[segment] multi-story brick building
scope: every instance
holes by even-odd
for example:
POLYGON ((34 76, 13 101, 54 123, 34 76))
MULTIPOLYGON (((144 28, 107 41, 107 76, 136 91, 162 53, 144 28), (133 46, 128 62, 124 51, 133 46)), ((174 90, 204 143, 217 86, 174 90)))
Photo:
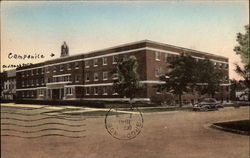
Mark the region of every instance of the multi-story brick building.
POLYGON ((117 79, 117 73, 114 71, 118 61, 131 55, 136 57, 139 65, 138 72, 140 76, 140 82, 144 83, 144 89, 137 95, 136 100, 145 101, 150 101, 153 96, 158 95, 157 90, 154 85, 160 83, 159 76, 167 72, 168 59, 173 56, 177 56, 183 53, 190 55, 197 59, 197 60, 207 58, 211 59, 216 67, 223 69, 225 78, 221 85, 224 93, 219 95, 226 100, 229 96, 228 91, 228 58, 185 48, 145 40, 137 42, 122 45, 105 49, 82 54, 69 56, 68 53, 68 48, 64 45, 62 47, 61 58, 27 66, 17 69, 17 95, 19 99, 24 100, 91 100, 95 101, 99 100, 108 101, 113 101, 128 100, 115 92, 112 87, 114 79, 117 79))

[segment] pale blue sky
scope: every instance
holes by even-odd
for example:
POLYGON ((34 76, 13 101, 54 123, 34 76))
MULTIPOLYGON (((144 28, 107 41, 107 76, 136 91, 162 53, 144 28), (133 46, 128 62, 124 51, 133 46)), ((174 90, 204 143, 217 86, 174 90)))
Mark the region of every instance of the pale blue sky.
MULTIPOLYGON (((16 60, 15 61, 6 59, 8 53, 12 52, 20 54, 27 53, 38 53, 49 54, 49 52, 55 52, 58 58, 60 51, 60 46, 64 40, 69 44, 71 55, 104 48, 126 43, 147 39, 159 42, 195 49, 225 56, 230 58, 230 76, 235 78, 235 74, 233 74, 233 62, 240 62, 233 52, 233 48, 236 43, 235 38, 237 32, 243 31, 243 26, 249 23, 248 18, 248 1, 238 1, 234 2, 226 1, 221 2, 209 1, 201 1, 197 2, 191 1, 177 1, 159 2, 139 1, 133 2, 129 1, 125 2, 112 1, 106 2, 97 1, 93 2, 86 1, 64 2, 2 2, 1 7, 1 45, 2 43, 1 53, 3 60, 3 64, 23 62, 16 60)), ((42 60, 32 61, 37 62, 42 60)))

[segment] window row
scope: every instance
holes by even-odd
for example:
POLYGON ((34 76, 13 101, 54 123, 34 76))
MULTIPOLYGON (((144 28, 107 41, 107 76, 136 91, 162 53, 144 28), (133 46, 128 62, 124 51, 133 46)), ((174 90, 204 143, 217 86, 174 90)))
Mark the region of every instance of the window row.
POLYGON ((85 95, 118 95, 118 94, 117 90, 110 86, 104 86, 100 87, 86 87, 85 90, 85 95))
MULTIPOLYGON (((100 65, 108 65, 108 57, 103 57, 101 58, 96 58, 92 60, 86 60, 85 63, 85 68, 89 68, 91 65, 91 63, 93 63, 93 67, 96 67, 100 65)), ((119 62, 120 56, 118 55, 114 55, 116 56, 112 56, 112 64, 117 64, 118 60, 119 62)))
POLYGON ((35 91, 24 91, 23 90, 22 95, 23 98, 28 97, 35 97, 35 91))
POLYGON ((41 68, 37 69, 29 70, 21 72, 21 76, 23 77, 37 75, 44 74, 45 69, 44 68, 41 68))
POLYGON ((25 87, 37 85, 44 85, 44 83, 45 85, 44 78, 36 78, 38 79, 34 79, 26 80, 22 81, 22 87, 25 87))
MULTIPOLYGON (((172 59, 178 57, 177 55, 163 53, 165 54, 164 57, 164 61, 167 62, 168 62, 172 59)), ((214 62, 213 62, 215 66, 218 66, 220 68, 228 69, 229 65, 224 63, 214 62)), ((157 61, 161 61, 161 52, 155 52, 155 60, 157 61)), ((202 59, 194 58, 197 60, 195 61, 204 60, 202 59)))
MULTIPOLYGON (((108 80, 108 75, 109 77, 108 73, 109 75, 108 71, 104 71, 106 72, 95 72, 91 74, 93 74, 93 79, 94 81, 103 80, 108 80)), ((91 73, 90 72, 86 72, 88 73, 85 73, 85 81, 88 82, 90 81, 90 75, 91 73)), ((118 73, 116 72, 115 71, 112 75, 112 79, 118 79, 118 73)))

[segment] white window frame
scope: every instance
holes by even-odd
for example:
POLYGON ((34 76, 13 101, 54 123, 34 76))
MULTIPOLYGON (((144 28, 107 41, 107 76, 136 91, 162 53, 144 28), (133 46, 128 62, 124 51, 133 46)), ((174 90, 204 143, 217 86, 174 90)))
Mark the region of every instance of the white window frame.
POLYGON ((103 95, 108 95, 107 88, 105 85, 103 88, 103 95), (104 89, 105 89, 105 90, 104 91, 104 89))
POLYGON ((102 59, 102 63, 103 65, 107 65, 107 60, 108 62, 107 57, 103 57, 102 59), (105 62, 104 63, 104 61, 105 61, 105 62))
POLYGON ((86 60, 84 64, 86 64, 84 66, 86 67, 84 68, 89 68, 90 66, 90 61, 88 60, 86 60))
POLYGON ((98 58, 94 58, 96 59, 93 59, 93 66, 96 67, 98 66, 98 58))
POLYGON ((116 93, 114 87, 113 89, 112 92, 113 90, 112 95, 118 95, 117 91, 116 93))
POLYGON ((75 82, 80 82, 80 75, 76 75, 75 78, 75 82))
POLYGON ((161 59, 161 52, 155 52, 155 59, 156 61, 160 61, 161 59))
POLYGON ((73 88, 71 87, 67 87, 66 90, 66 95, 73 95, 73 88))
POLYGON ((168 58, 169 56, 166 52, 164 58, 165 62, 168 62, 168 58))
POLYGON ((112 60, 113 62, 111 63, 116 64, 117 64, 118 60, 118 55, 114 55, 113 57, 112 55, 112 60), (116 58, 117 56, 117 60, 116 62, 116 58))
POLYGON ((56 68, 57 70, 56 66, 53 66, 53 72, 56 72, 56 68))
POLYGON ((85 82, 89 82, 90 80, 90 73, 88 72, 86 73, 85 74, 85 82))
POLYGON ((60 65, 60 71, 63 71, 64 69, 64 65, 62 65, 64 64, 60 65))
POLYGON ((159 77, 161 74, 161 67, 156 67, 155 70, 155 77, 159 77))
POLYGON ((118 73, 116 72, 117 73, 113 73, 112 78, 113 80, 118 79, 118 73))
POLYGON ((103 73, 103 80, 108 80, 108 73, 109 72, 105 71, 103 73), (106 77, 105 78, 105 76, 106 76, 106 77))
POLYGON ((99 73, 97 72, 95 72, 93 73, 94 81, 98 81, 99 79, 99 73), (97 80, 96 78, 97 76, 97 80))
POLYGON ((75 69, 79 69, 80 64, 78 63, 80 62, 75 62, 75 69))
POLYGON ((94 95, 98 95, 98 87, 94 87, 94 95))
POLYGON ((90 95, 90 87, 86 87, 85 91, 85 95, 90 95))

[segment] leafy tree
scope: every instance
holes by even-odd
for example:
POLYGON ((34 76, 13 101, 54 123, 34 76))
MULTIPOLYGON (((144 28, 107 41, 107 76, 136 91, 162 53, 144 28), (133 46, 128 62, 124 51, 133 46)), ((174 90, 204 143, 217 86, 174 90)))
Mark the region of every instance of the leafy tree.
POLYGON ((165 90, 168 92, 170 92, 178 96, 179 100, 179 105, 181 108, 182 104, 182 95, 186 92, 190 91, 192 88, 196 80, 195 75, 195 70, 194 72, 195 66, 195 59, 190 56, 187 56, 182 54, 181 56, 174 58, 168 62, 170 63, 169 69, 171 69, 172 70, 165 75, 160 76, 160 80, 163 81, 165 81, 165 84, 159 86, 158 88, 161 88, 161 90, 165 90))
POLYGON ((238 44, 239 45, 235 46, 234 50, 236 53, 236 54, 240 55, 242 62, 245 65, 249 65, 250 61, 249 56, 249 25, 247 25, 245 26, 245 30, 246 32, 244 34, 240 33, 237 34, 236 42, 237 40, 238 44))
POLYGON ((241 83, 245 81, 238 81, 234 79, 229 82, 231 82, 230 89, 230 96, 231 100, 236 100, 236 91, 244 90, 244 88, 241 83))
POLYGON ((244 65, 244 68, 242 68, 238 65, 236 65, 236 69, 235 70, 239 75, 243 77, 244 80, 241 82, 245 85, 244 86, 248 88, 248 93, 247 91, 242 95, 248 95, 248 99, 250 102, 250 64, 246 65, 244 65))
POLYGON ((122 60, 124 61, 119 62, 117 66, 116 71, 118 74, 118 79, 114 81, 113 86, 113 87, 119 94, 124 96, 130 99, 130 107, 132 107, 132 99, 136 97, 135 96, 138 90, 140 90, 142 86, 139 82, 139 75, 137 72, 138 64, 137 60, 135 56, 130 56, 129 58, 122 60))
POLYGON ((215 94, 218 90, 219 92, 220 83, 222 80, 223 75, 221 71, 220 70, 215 68, 213 64, 209 59, 205 58, 204 60, 200 60, 195 64, 198 66, 196 66, 194 71, 196 72, 196 82, 199 83, 204 84, 204 86, 203 87, 197 86, 196 90, 199 92, 200 92, 201 95, 206 94, 211 95, 209 96, 214 97, 215 94))
POLYGON ((240 55, 242 63, 243 63, 243 67, 240 67, 240 66, 236 64, 236 70, 235 68, 236 73, 238 73, 244 79, 243 84, 244 82, 245 88, 246 86, 249 90, 245 95, 248 95, 248 100, 250 101, 250 62, 249 41, 249 25, 246 25, 245 27, 245 31, 247 31, 243 34, 238 32, 236 40, 238 43, 238 44, 239 45, 235 46, 234 50, 236 53, 236 54, 240 55))

